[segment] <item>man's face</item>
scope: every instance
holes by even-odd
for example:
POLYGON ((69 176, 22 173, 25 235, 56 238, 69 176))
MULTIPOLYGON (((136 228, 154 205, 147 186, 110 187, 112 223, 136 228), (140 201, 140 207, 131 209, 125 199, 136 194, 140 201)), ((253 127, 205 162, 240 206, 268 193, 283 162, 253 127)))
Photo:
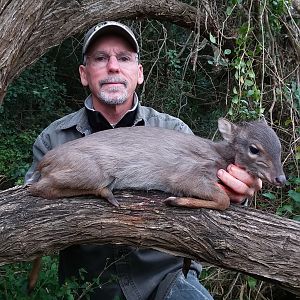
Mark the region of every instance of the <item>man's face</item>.
POLYGON ((111 105, 116 105, 125 103, 127 101, 132 101, 137 84, 141 84, 143 81, 143 68, 138 62, 137 54, 132 49, 125 39, 117 36, 105 36, 94 42, 94 43, 88 51, 86 58, 86 65, 80 65, 79 70, 82 84, 85 86, 89 86, 94 101, 99 101, 111 105))

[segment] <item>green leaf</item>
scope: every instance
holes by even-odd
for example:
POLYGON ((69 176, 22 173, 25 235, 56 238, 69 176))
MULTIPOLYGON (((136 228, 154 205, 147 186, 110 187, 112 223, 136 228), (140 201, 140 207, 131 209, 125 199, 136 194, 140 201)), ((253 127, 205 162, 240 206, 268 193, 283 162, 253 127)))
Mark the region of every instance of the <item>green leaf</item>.
POLYGON ((295 202, 300 204, 300 193, 293 190, 289 190, 288 193, 289 197, 293 199, 295 202))
POLYGON ((85 280, 85 277, 87 272, 84 268, 80 268, 79 271, 80 278, 83 280, 85 280))
POLYGON ((251 288, 249 289, 254 289, 257 283, 257 280, 254 278, 250 276, 248 276, 247 280, 248 286, 251 288))
POLYGON ((239 73, 237 72, 236 71, 234 76, 236 80, 239 80, 239 73))
POLYGON ((232 99, 232 103, 235 104, 237 104, 239 102, 239 98, 236 94, 232 99))
POLYGON ((227 7, 226 12, 227 16, 230 16, 232 14, 233 10, 233 8, 231 7, 227 7))
POLYGON ((224 52, 225 55, 227 55, 231 54, 231 50, 229 49, 225 49, 224 52))
POLYGON ((216 44, 216 39, 210 32, 209 36, 210 40, 211 43, 216 44))
POLYGON ((248 72, 248 76, 253 79, 254 77, 255 79, 255 73, 251 70, 249 71, 248 72))
POLYGON ((293 211, 293 206, 291 204, 287 204, 282 206, 282 211, 284 211, 292 213, 293 211))
POLYGON ((247 79, 245 81, 245 85, 249 86, 253 86, 254 84, 255 83, 251 80, 247 79))
POLYGON ((300 221, 300 215, 295 215, 294 217, 293 215, 293 220, 300 221))
POLYGON ((248 90, 247 92, 247 96, 252 96, 254 94, 254 90, 248 90))
POLYGON ((276 197, 273 193, 269 192, 265 192, 267 193, 264 193, 261 195, 268 199, 273 200, 277 199, 276 198, 276 197))

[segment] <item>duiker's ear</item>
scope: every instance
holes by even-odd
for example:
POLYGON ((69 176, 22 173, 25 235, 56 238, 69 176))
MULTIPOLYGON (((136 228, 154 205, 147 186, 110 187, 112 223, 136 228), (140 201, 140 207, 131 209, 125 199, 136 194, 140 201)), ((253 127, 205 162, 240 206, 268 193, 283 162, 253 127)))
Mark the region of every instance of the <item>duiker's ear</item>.
POLYGON ((268 125, 268 124, 264 116, 263 116, 259 119, 259 123, 260 122, 266 125, 267 127, 268 125))
POLYGON ((228 120, 224 118, 219 118, 218 121, 218 128, 224 139, 229 142, 233 141, 234 137, 236 136, 236 132, 238 127, 234 124, 228 120))

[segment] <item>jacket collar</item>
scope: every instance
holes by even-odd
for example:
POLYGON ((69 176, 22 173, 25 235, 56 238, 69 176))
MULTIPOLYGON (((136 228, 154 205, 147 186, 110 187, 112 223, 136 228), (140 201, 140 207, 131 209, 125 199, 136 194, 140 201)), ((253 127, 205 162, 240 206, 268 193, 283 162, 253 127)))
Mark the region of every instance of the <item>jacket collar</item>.
MULTIPOLYGON (((86 105, 78 111, 70 115, 71 117, 64 120, 57 128, 57 130, 66 130, 75 126, 77 130, 84 135, 86 135, 92 133, 92 129, 88 119, 87 110, 90 110, 95 111, 92 107, 92 99, 90 94, 85 100, 84 104, 86 105)), ((132 126, 135 126, 144 125, 145 121, 144 122, 144 117, 138 97, 136 93, 134 95, 134 107, 125 114, 125 115, 135 110, 136 110, 134 121, 132 126)))
POLYGON ((88 97, 85 102, 85 106, 88 119, 90 125, 92 129, 92 132, 95 132, 110 129, 121 127, 129 127, 134 126, 138 103, 137 97, 134 98, 134 104, 132 108, 125 113, 119 121, 115 124, 110 124, 107 120, 102 114, 101 112, 94 110, 91 97, 88 97))

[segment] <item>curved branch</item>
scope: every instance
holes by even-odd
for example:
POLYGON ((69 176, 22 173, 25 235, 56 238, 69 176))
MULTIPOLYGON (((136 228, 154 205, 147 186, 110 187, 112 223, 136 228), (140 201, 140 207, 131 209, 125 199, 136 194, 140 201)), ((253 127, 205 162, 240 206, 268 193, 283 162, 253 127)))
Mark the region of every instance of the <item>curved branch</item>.
POLYGON ((138 192, 117 192, 116 197, 121 204, 120 208, 113 207, 102 200, 91 197, 81 197, 55 200, 48 200, 32 196, 22 187, 15 188, 0 192, 0 264, 27 260, 31 260, 38 255, 59 250, 71 245, 81 243, 117 243, 155 249, 176 255, 189 257, 199 261, 205 261, 224 268, 236 270, 276 282, 300 296, 300 223, 248 208, 233 206, 225 212, 201 209, 197 210, 191 210, 164 206, 162 201, 167 195, 157 192, 146 193, 138 192))
POLYGON ((182 2, 174 0, 163 1, 155 0, 148 1, 136 0, 109 1, 87 0, 86 1, 76 0, 60 1, 44 0, 40 1, 30 0, 13 1, 9 0, 2 0, 0 4, 0 55, 1 59, 0 66, 0 105, 4 97, 8 84, 27 66, 33 63, 49 49, 59 44, 66 38, 83 31, 98 22, 106 20, 143 18, 148 17, 157 19, 170 21, 181 26, 193 29, 200 27, 201 32, 205 32, 206 28, 214 32, 213 20, 206 18, 205 13, 201 16, 196 8, 182 2), (195 26, 196 20, 201 20, 200 26, 195 26))

